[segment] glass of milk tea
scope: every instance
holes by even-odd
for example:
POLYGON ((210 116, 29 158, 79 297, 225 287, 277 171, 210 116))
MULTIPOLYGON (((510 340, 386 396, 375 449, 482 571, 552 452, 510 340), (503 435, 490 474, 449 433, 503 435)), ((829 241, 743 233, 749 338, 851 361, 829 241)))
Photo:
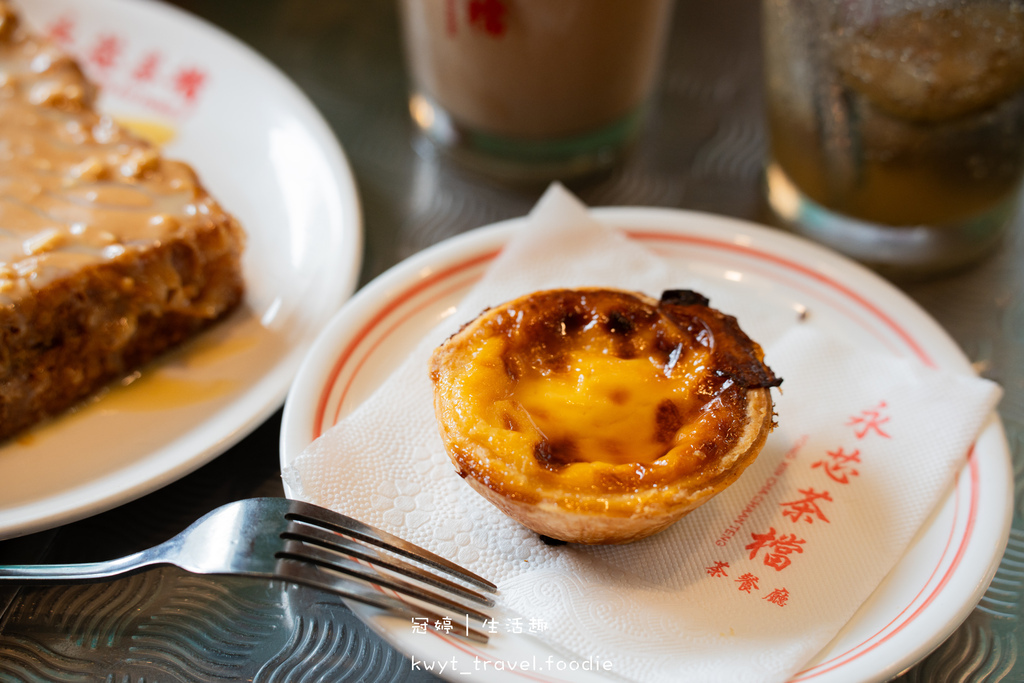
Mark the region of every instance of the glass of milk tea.
POLYGON ((434 147, 465 165, 504 180, 528 182, 578 178, 613 167, 639 130, 656 80, 669 29, 673 0, 398 0, 411 88, 409 103, 412 120, 434 147))

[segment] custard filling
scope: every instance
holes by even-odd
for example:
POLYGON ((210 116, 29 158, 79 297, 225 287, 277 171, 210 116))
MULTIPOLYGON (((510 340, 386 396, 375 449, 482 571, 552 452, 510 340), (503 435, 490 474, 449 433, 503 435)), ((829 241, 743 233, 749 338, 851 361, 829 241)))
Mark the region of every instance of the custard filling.
POLYGON ((561 371, 531 369, 513 385, 512 398, 551 450, 548 458, 555 463, 589 462, 628 463, 651 463, 664 455, 677 442, 677 434, 693 404, 691 391, 702 375, 707 354, 694 351, 687 353, 685 361, 666 366, 654 357, 623 359, 608 355, 607 350, 585 344, 571 351, 568 367, 561 371))

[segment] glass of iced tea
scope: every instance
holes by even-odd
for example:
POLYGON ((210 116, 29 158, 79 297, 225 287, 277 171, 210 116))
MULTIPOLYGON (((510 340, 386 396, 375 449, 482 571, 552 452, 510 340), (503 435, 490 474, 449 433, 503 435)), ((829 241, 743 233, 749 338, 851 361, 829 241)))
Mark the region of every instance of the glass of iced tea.
POLYGON ((845 253, 894 278, 929 276, 975 263, 993 249, 1014 217, 1024 176, 1024 0, 763 0, 767 111, 771 143, 766 175, 767 201, 777 219, 790 228, 845 253))

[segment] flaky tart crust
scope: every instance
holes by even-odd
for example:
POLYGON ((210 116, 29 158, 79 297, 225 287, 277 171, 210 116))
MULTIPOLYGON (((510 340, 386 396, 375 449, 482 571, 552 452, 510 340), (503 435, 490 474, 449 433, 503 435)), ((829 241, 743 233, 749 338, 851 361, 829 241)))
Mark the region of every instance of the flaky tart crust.
POLYGON ((710 308, 705 297, 687 290, 665 291, 660 301, 639 293, 603 287, 538 291, 487 310, 435 349, 430 364, 435 410, 443 443, 459 475, 475 490, 508 515, 544 537, 578 544, 628 543, 659 532, 730 485, 758 455, 775 423, 770 388, 782 383, 763 362, 762 349, 740 329, 735 319, 710 308))

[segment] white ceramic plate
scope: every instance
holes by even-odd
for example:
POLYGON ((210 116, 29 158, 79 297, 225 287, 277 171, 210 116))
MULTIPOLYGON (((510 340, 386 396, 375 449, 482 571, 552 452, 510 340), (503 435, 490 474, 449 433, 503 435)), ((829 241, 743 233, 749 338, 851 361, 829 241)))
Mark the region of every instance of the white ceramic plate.
POLYGON ((71 521, 138 497, 189 472, 230 447, 279 408, 298 367, 313 339, 354 289, 361 260, 362 234, 360 212, 353 178, 336 138, 306 97, 274 67, 238 41, 190 15, 164 4, 122 0, 34 0, 20 3, 31 26, 58 39, 102 87, 101 110, 154 131, 173 134, 165 153, 192 163, 213 195, 244 224, 249 236, 244 262, 248 291, 243 309, 225 323, 146 371, 133 386, 113 391, 77 411, 0 448, 0 539, 71 521))
MULTIPOLYGON (((788 317, 799 311, 810 311, 806 324, 823 326, 869 348, 952 369, 969 370, 968 360, 936 322, 898 290, 861 267, 814 244, 760 226, 721 217, 670 209, 593 209, 594 217, 625 229, 629 235, 677 264, 682 274, 698 274, 728 292, 744 294, 748 306, 769 307, 788 317)), ((795 681, 838 682, 887 680, 923 657, 958 626, 978 602, 994 574, 1009 536, 1012 502, 1010 456, 1000 422, 993 416, 952 492, 913 543, 905 557, 828 648, 795 677, 795 681)), ((519 224, 522 218, 475 231, 441 243, 403 262, 362 289, 329 324, 303 364, 286 401, 282 431, 282 466, 287 466, 312 440, 363 401, 392 371, 428 329, 450 314, 470 319, 476 311, 458 311, 458 303, 519 224)), ((486 647, 474 647, 455 639, 413 632, 407 620, 397 620, 355 605, 357 613, 405 653, 439 667, 454 656, 457 669, 447 668, 442 675, 457 681, 465 670, 483 677, 482 661, 492 662, 485 680, 606 680, 594 672, 560 670, 545 663, 551 651, 524 636, 498 633, 486 647), (531 672, 496 672, 493 662, 536 662, 531 672)), ((742 320, 743 310, 730 311, 742 320)))

